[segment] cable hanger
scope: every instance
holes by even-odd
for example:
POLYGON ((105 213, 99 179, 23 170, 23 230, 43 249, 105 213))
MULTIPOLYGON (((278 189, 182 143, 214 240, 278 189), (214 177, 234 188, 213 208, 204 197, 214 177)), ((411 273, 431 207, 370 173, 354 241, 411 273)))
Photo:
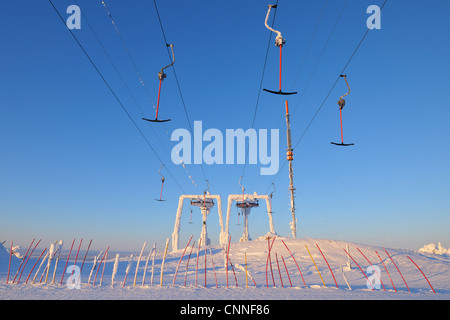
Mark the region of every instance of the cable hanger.
POLYGON ((282 36, 280 31, 274 29, 270 27, 267 23, 270 13, 271 9, 273 8, 277 8, 277 5, 271 5, 273 4, 269 5, 269 6, 265 21, 265 24, 266 28, 273 32, 277 34, 276 38, 275 39, 275 46, 279 47, 280 56, 279 65, 279 90, 277 91, 266 89, 262 89, 265 91, 270 93, 284 95, 288 95, 297 94, 297 92, 283 92, 281 88, 282 63, 282 48, 286 41, 285 40, 282 36))
POLYGON ((166 122, 171 121, 171 119, 167 119, 163 120, 158 119, 159 107, 160 98, 162 81, 168 76, 164 73, 164 69, 170 67, 174 64, 175 60, 174 51, 173 49, 174 45, 172 44, 166 44, 166 46, 171 48, 173 59, 172 58, 172 63, 162 68, 158 74, 159 81, 159 85, 157 102, 156 115, 155 119, 151 119, 143 118, 141 119, 152 122, 166 122))
POLYGON ((340 97, 339 101, 337 103, 339 106, 340 116, 341 136, 341 143, 332 142, 330 143, 336 145, 341 146, 350 146, 355 144, 353 143, 344 143, 343 134, 342 115, 342 110, 344 107, 346 102, 343 98, 350 94, 350 87, 347 80, 347 76, 342 74, 339 76, 344 78, 348 88, 348 92, 340 97))

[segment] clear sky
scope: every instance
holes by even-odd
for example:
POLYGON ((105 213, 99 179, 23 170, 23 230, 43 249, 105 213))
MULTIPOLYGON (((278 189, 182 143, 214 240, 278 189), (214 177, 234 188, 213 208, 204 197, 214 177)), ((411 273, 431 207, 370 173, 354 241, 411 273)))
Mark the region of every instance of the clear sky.
MULTIPOLYGON (((259 176, 260 164, 246 164, 243 184, 247 192, 270 193, 274 182, 273 206, 275 231, 282 236, 290 236, 289 181, 285 162, 286 132, 284 101, 289 100, 294 151, 294 175, 298 237, 325 238, 416 249, 428 243, 440 241, 446 247, 450 247, 450 193, 449 102, 450 46, 447 29, 450 1, 389 0, 381 14, 381 28, 369 32, 345 71, 352 91, 343 110, 344 140, 356 144, 350 147, 333 146, 330 141, 340 141, 338 98, 348 91, 341 78, 302 138, 303 134, 366 31, 367 6, 384 4, 382 0, 279 1, 274 26, 287 41, 283 49, 283 90, 299 92, 292 96, 278 96, 259 90, 263 70, 263 88, 277 89, 279 53, 272 35, 265 69, 264 64, 270 31, 263 26, 269 1, 199 1, 159 0, 157 4, 167 40, 175 45, 175 67, 179 88, 170 67, 161 92, 160 117, 173 119, 168 124, 144 122, 141 117, 154 118, 155 112, 148 96, 156 103, 158 88, 157 72, 170 62, 153 1, 105 1, 144 82, 143 86, 101 1, 77 0, 82 12, 81 30, 72 30, 158 155, 153 152, 72 37, 48 1, 26 1, 0 2, 0 71, 0 239, 27 247, 32 238, 41 239, 44 244, 61 239, 68 243, 74 239, 93 239, 93 248, 102 249, 108 245, 117 250, 139 250, 143 242, 163 244, 172 234, 179 195, 184 194, 203 194, 208 179, 211 193, 222 195, 224 213, 228 195, 242 192, 238 182, 245 166, 234 164, 186 165, 194 185, 183 167, 172 163, 170 153, 176 143, 170 141, 171 132, 180 128, 190 130, 194 121, 202 121, 203 129, 251 129, 256 107, 255 129, 280 129, 280 170, 278 176, 259 176), (157 202, 161 186, 159 173, 161 159, 165 165, 164 202, 157 202), (125 82, 120 78, 92 32, 87 18, 125 82)), ((182 217, 180 246, 191 236, 199 237, 201 229, 200 211, 194 207, 191 225, 187 202, 182 217)), ((250 235, 255 238, 268 232, 268 220, 263 203, 250 214, 250 235)), ((219 226, 216 207, 208 218, 208 230, 213 243, 218 243, 219 226)), ((237 208, 233 208, 230 226, 232 239, 236 241, 242 233, 242 223, 238 226, 237 208)), ((76 2, 69 0, 54 0, 55 7, 66 20, 66 8, 76 2)))

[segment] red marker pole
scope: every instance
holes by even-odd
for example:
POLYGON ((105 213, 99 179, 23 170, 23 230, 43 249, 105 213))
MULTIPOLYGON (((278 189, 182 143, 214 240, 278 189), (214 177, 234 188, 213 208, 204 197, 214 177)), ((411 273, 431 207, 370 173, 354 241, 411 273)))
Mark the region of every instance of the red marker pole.
POLYGON ((418 265, 408 256, 407 256, 412 263, 413 261, 413 264, 417 267, 424 277, 428 283, 431 288, 434 294, 435 293, 436 293, 434 289, 428 279, 418 265))
POLYGON ((195 239, 191 247, 189 254, 187 263, 186 267, 185 276, 184 282, 184 286, 186 286, 187 275, 189 263, 190 261, 191 254, 195 244, 195 239))
POLYGON ((395 263, 392 258, 386 250, 386 249, 383 248, 383 249, 386 253, 390 259, 393 263, 397 270, 401 276, 408 290, 409 293, 410 291, 410 290, 402 274, 399 269, 395 263))
POLYGON ((285 243, 283 239, 282 242, 283 243, 290 254, 296 265, 300 274, 305 287, 306 287, 306 283, 305 282, 301 271, 294 257, 288 247, 285 243))
POLYGON ((279 265, 278 256, 277 258, 277 253, 275 253, 277 266, 279 273, 280 280, 282 288, 284 287, 284 286, 282 278, 280 269, 279 265))
POLYGON ((397 291, 390 275, 383 261, 377 251, 375 251, 380 260, 384 267, 386 272, 388 275, 390 280, 395 292, 397 292, 397 291))
POLYGON ((105 257, 106 256, 109 249, 109 246, 108 246, 104 254, 103 255, 99 265, 97 268, 97 270, 96 274, 94 278, 93 286, 95 286, 95 282, 96 282, 97 275, 99 271, 105 257))
POLYGON ((330 266, 326 258, 325 257, 325 256, 318 245, 316 243, 316 245, 324 259, 327 264, 330 271, 333 277, 336 287, 338 288, 338 285, 334 275, 330 266))
POLYGON ((379 279, 381 284, 382 284, 384 291, 386 291, 386 290, 380 276, 369 260, 359 248, 357 246, 357 249, 363 256, 372 267, 377 275, 379 279))
POLYGON ((80 275, 81 273, 81 272, 83 268, 86 258, 92 242, 92 239, 91 239, 85 254, 80 270, 80 275))
POLYGON ((210 255, 213 269, 215 279, 216 287, 217 288, 218 288, 217 279, 216 275, 215 268, 212 255, 211 248, 209 248, 210 255))
POLYGON ((9 278, 10 270, 12 255, 13 242, 11 242, 10 251, 9 262, 8 266, 8 270, 6 284, 8 284, 9 278))
POLYGON ((373 291, 374 289, 372 283, 370 282, 367 276, 356 261, 353 258, 345 249, 343 249, 347 254, 353 261, 358 267, 363 274, 367 280, 367 281, 370 285, 373 291))
POLYGON ((26 285, 28 281, 30 276, 31 276, 32 272, 34 269, 36 265, 41 258, 44 253, 47 249, 48 248, 44 248, 44 249, 37 260, 36 261, 31 270, 29 273, 29 275, 28 275, 25 283, 26 285))
POLYGON ((16 279, 17 275, 18 275, 24 261, 25 260, 26 260, 28 253, 32 245, 33 244, 35 239, 33 237, 33 239, 28 248, 25 255, 23 256, 25 257, 23 257, 18 269, 17 270, 12 283, 14 283, 16 279))
POLYGON ((182 255, 181 256, 177 266, 173 281, 173 284, 175 284, 176 278, 178 271, 180 265, 183 257, 190 242, 193 236, 192 234, 187 244, 186 245, 182 255))
POLYGON ((40 239, 35 246, 33 248, 31 252, 28 256, 23 267, 21 272, 20 273, 19 277, 17 281, 17 283, 19 283, 23 272, 28 262, 28 261, 36 248, 39 244, 41 241, 40 239))
POLYGON ((62 275, 60 284, 62 285, 64 276, 65 274, 66 269, 71 253, 75 240, 74 238, 73 240, 70 251, 69 250, 69 254, 65 265, 64 270, 62 275))
POLYGON ((292 286, 292 284, 288 270, 286 266, 285 261, 282 255, 281 254, 282 261, 284 265, 286 272, 287 275, 290 283, 291 288, 292 286))

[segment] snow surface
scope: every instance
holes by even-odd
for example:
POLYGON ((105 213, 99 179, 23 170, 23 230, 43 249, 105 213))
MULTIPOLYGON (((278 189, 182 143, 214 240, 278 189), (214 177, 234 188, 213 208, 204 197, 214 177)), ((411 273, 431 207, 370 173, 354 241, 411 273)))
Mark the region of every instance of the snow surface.
MULTIPOLYGON (((335 299, 358 300, 404 299, 423 300, 450 300, 450 256, 402 249, 386 248, 402 274, 400 275, 393 262, 389 258, 383 248, 379 247, 342 241, 318 239, 297 239, 277 237, 271 250, 271 256, 273 279, 268 266, 268 288, 266 282, 266 267, 268 243, 264 236, 251 241, 231 244, 229 254, 234 270, 229 266, 228 273, 228 285, 225 265, 226 255, 220 245, 210 246, 211 252, 207 251, 206 260, 206 288, 205 284, 205 247, 201 248, 197 260, 197 245, 191 253, 187 274, 186 269, 190 249, 188 249, 180 263, 180 258, 184 250, 184 246, 174 253, 168 252, 165 262, 162 287, 160 273, 164 249, 160 243, 155 253, 153 285, 151 282, 153 259, 147 264, 145 285, 141 286, 146 263, 139 264, 136 287, 133 283, 138 256, 134 253, 133 264, 124 287, 122 286, 130 257, 132 253, 120 255, 113 287, 111 282, 116 254, 109 254, 104 271, 104 276, 101 287, 99 279, 103 271, 103 266, 98 266, 99 270, 95 287, 86 283, 93 265, 95 253, 89 254, 81 274, 81 289, 70 289, 66 282, 70 274, 66 274, 63 284, 59 284, 67 258, 67 252, 62 252, 57 271, 55 284, 38 283, 39 275, 35 284, 24 284, 27 277, 38 256, 33 256, 26 266, 20 283, 11 283, 21 260, 13 256, 9 284, 6 284, 9 256, 8 250, 0 245, 0 300, 7 300, 47 300, 222 300, 287 300, 314 299, 331 300, 335 299), (379 289, 371 290, 364 275, 359 268, 363 270, 370 279, 376 279, 376 275, 367 271, 370 265, 358 249, 363 253, 372 264, 379 267, 382 285, 379 289), (419 266, 428 278, 436 293, 435 294, 421 273, 411 261, 408 256, 419 266), (284 241, 292 253, 302 272, 302 277, 282 241, 284 241), (352 268, 343 275, 342 270, 349 260, 352 268), (246 286, 245 257, 247 258, 248 286, 246 286), (376 253, 380 255, 390 275, 388 275, 376 253), (345 251, 347 246, 350 254, 356 262, 349 259, 345 251), (323 252, 332 272, 332 274, 319 249, 323 252), (174 284, 174 276, 179 262, 178 273, 174 284), (283 259, 290 277, 291 285, 283 263, 283 259), (280 274, 283 282, 281 287, 280 274), (314 261, 312 261, 307 247, 314 261)), ((74 254, 68 264, 73 264, 74 254)), ((49 271, 53 272, 54 260, 49 271)), ((81 266, 80 257, 76 265, 81 266)), ((84 252, 80 251, 80 256, 84 256, 84 252)))

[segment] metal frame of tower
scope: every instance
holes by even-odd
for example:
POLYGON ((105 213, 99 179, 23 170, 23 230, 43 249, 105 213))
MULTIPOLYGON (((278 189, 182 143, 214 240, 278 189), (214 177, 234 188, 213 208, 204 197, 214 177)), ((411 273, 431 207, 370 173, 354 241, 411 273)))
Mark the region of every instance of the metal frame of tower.
POLYGON ((291 143, 290 119, 288 107, 288 101, 285 101, 286 111, 287 138, 287 144, 288 148, 286 150, 286 155, 289 162, 289 175, 290 183, 289 187, 290 193, 290 200, 291 208, 292 222, 290 223, 290 227, 292 231, 293 238, 296 238, 296 231, 297 233, 296 226, 295 207, 295 203, 294 192, 295 190, 293 182, 293 166, 292 162, 293 158, 293 151, 291 143))

